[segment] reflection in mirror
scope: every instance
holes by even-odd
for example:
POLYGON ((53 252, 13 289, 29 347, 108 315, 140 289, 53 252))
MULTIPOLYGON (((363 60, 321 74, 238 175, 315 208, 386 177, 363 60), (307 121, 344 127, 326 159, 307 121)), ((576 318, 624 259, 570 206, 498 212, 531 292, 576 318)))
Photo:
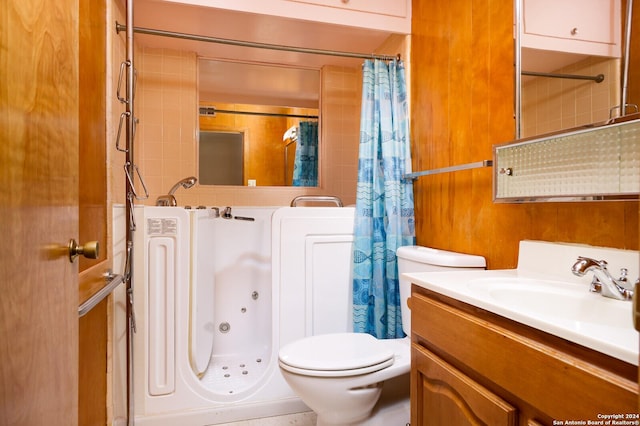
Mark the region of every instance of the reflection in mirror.
MULTIPOLYGON (((582 57, 566 54, 550 72, 555 75, 585 76, 597 78, 598 74, 605 77, 601 82, 587 79, 538 76, 523 76, 521 88, 521 137, 529 137, 573 128, 598 122, 605 122, 609 117, 611 108, 620 104, 620 58, 582 57)), ((529 49, 523 49, 523 70, 535 72, 540 67, 536 64, 548 64, 553 54, 529 49)))
POLYGON ((199 102, 200 110, 199 127, 200 131, 198 155, 200 184, 211 184, 273 186, 317 186, 318 160, 318 113, 320 82, 320 70, 261 64, 199 59, 199 102), (228 140, 214 150, 209 140, 213 134, 236 135, 236 149, 228 149, 228 140), (215 162, 225 163, 223 167, 215 162), (215 179, 208 178, 217 174, 215 179))
POLYGON ((243 161, 244 145, 244 133, 227 131, 222 132, 216 131, 205 131, 201 130, 199 133, 198 166, 199 176, 199 181, 201 185, 244 185, 244 165, 243 161))
POLYGON ((317 178, 315 184, 308 183, 300 184, 293 179, 297 159, 299 168, 308 166, 308 157, 302 158, 301 145, 307 146, 310 141, 316 148, 315 162, 312 164, 313 170, 309 172, 317 176, 317 152, 318 140, 316 131, 312 140, 302 140, 300 128, 313 124, 317 128, 317 110, 313 109, 254 105, 201 102, 199 124, 200 131, 198 152, 199 176, 201 185, 212 184, 258 186, 317 186, 317 178), (215 149, 210 141, 213 134, 220 140, 215 149), (217 177, 213 179, 206 178, 208 175, 217 177))
MULTIPOLYGON (((516 8, 515 18, 518 37, 516 44, 516 138, 527 138, 607 121, 623 114, 621 107, 621 79, 624 63, 623 35, 626 0, 604 0, 596 2, 585 2, 578 0, 568 0, 561 2, 550 0, 515 0, 516 8)), ((629 75, 628 86, 638 86, 638 70, 634 69, 629 75)), ((634 98, 628 98, 627 104, 634 103, 634 98)), ((632 107, 624 113, 635 112, 632 107)))

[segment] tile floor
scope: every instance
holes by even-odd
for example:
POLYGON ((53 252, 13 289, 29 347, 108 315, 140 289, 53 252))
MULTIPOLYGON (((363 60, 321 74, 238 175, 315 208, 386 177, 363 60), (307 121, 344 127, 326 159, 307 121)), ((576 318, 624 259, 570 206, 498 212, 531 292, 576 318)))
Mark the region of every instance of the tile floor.
POLYGON ((222 424, 217 426, 285 426, 289 425, 302 426, 316 426, 316 415, 312 412, 306 412, 304 413, 300 413, 288 415, 264 418, 222 424))

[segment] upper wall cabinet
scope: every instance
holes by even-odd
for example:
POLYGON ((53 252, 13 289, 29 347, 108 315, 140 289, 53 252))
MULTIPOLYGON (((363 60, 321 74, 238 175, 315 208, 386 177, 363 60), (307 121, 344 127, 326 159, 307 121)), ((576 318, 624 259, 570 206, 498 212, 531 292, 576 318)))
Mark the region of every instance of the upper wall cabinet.
POLYGON ((169 49, 195 52, 201 58, 312 69, 320 69, 325 66, 361 67, 362 59, 339 55, 324 55, 270 48, 256 48, 250 44, 271 45, 277 47, 293 46, 301 49, 347 52, 369 55, 374 53, 394 56, 399 53, 393 40, 405 39, 411 29, 411 0, 349 0, 345 3, 341 0, 150 0, 135 0, 134 24, 139 30, 136 36, 137 45, 148 48, 169 49), (238 44, 213 43, 183 39, 179 37, 161 37, 144 33, 145 28, 164 33, 176 33, 230 41, 239 41, 238 44))
POLYGON ((370 29, 403 34, 411 34, 411 0, 265 0, 165 0, 177 3, 251 13, 275 16, 287 18, 370 29))
POLYGON ((621 11, 620 0, 522 0, 522 11, 521 46, 527 48, 610 57, 619 57, 621 50, 620 15, 621 11))
POLYGON ((401 0, 396 1, 380 0, 286 0, 291 2, 306 3, 311 5, 315 5, 323 7, 335 8, 343 10, 363 12, 373 14, 394 16, 400 18, 408 18, 411 5, 409 1, 401 0))

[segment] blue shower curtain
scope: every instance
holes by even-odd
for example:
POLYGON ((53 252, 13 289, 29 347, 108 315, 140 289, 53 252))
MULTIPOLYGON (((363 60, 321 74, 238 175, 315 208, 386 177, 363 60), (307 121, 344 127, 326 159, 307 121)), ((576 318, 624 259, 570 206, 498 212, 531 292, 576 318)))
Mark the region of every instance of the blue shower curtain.
POLYGON ((308 186, 313 187, 317 186, 318 176, 318 122, 300 122, 295 155, 292 186, 308 186))
POLYGON ((363 66, 363 84, 358 179, 357 184, 353 270, 353 309, 354 331, 368 333, 378 338, 397 338, 405 336, 402 330, 396 250, 399 246, 415 244, 413 185, 411 181, 402 179, 403 174, 410 172, 411 161, 404 66, 402 61, 387 62, 366 60, 363 66))

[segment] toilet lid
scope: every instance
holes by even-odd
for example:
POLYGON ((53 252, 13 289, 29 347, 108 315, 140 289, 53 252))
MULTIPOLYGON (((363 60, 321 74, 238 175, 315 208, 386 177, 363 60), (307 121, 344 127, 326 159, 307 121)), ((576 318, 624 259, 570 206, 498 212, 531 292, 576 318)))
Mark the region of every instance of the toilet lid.
POLYGON ((338 333, 313 336, 296 341, 282 347, 279 354, 280 364, 287 370, 304 374, 323 376, 346 376, 373 372, 393 364, 394 354, 383 342, 368 334, 362 333, 338 333))

